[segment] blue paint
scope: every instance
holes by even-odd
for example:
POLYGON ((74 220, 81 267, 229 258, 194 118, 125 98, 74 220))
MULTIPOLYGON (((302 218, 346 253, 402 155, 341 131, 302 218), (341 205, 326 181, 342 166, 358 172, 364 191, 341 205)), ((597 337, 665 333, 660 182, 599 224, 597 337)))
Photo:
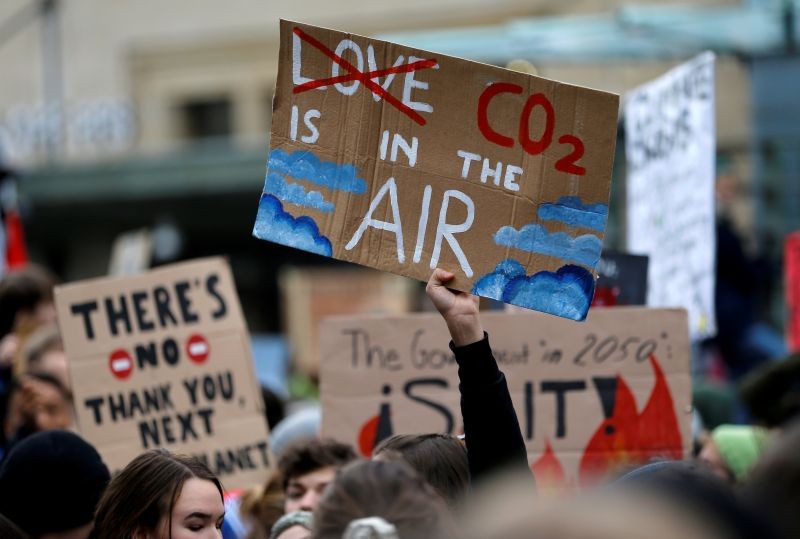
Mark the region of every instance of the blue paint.
POLYGON ((529 252, 541 254, 575 262, 588 266, 594 267, 599 260, 602 248, 602 244, 599 238, 592 234, 587 234, 574 238, 563 232, 550 233, 542 226, 531 222, 518 230, 510 226, 504 226, 497 231, 493 237, 496 244, 529 252))
POLYGON ((587 228, 599 231, 605 230, 608 213, 608 206, 602 203, 590 204, 583 204, 578 196, 569 196, 567 197, 562 197, 555 203, 544 203, 539 206, 537 214, 540 219, 546 221, 559 221, 571 226, 587 228))
POLYGON ((268 162, 268 167, 270 172, 280 173, 298 179, 306 180, 315 184, 329 189, 350 192, 356 194, 364 194, 367 190, 367 182, 363 179, 358 177, 358 171, 354 165, 323 161, 310 151, 296 151, 288 153, 280 149, 271 150, 268 162))
POLYGON ((296 218, 284 211, 282 203, 275 196, 268 194, 262 194, 260 202, 253 234, 257 238, 282 244, 287 246, 330 257, 332 256, 332 245, 328 238, 320 234, 319 229, 315 221, 306 215, 296 218))
POLYGON ((556 272, 543 271, 527 277, 521 264, 513 259, 506 259, 497 265, 493 273, 482 276, 474 285, 471 293, 574 320, 585 320, 594 292, 595 282, 591 273, 582 267, 573 265, 565 265, 556 272))
POLYGON ((318 191, 307 191, 302 185, 287 182, 280 174, 270 171, 267 175, 264 192, 291 204, 315 209, 327 213, 334 211, 334 204, 324 199, 323 195, 318 191))

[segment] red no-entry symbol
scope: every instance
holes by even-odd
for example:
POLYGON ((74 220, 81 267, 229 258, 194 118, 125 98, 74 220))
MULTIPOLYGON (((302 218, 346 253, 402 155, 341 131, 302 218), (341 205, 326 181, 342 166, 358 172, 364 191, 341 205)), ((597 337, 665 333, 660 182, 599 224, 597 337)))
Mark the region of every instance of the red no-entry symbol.
POLYGON ((330 49, 321 42, 296 26, 292 31, 303 40, 319 50, 334 62, 349 72, 350 74, 310 81, 294 88, 293 93, 297 94, 331 84, 359 81, 374 94, 392 105, 421 126, 426 124, 426 120, 418 113, 384 89, 372 79, 398 73, 406 73, 428 68, 436 67, 439 63, 434 59, 424 59, 400 66, 377 70, 364 73, 330 49))
POLYGON ((109 368, 113 376, 120 380, 124 380, 130 377, 133 370, 133 360, 130 354, 125 349, 118 349, 113 351, 109 358, 109 368))
POLYGON ((197 364, 202 364, 208 359, 210 352, 210 345, 204 336, 200 334, 194 334, 187 339, 186 348, 186 353, 191 361, 197 364))

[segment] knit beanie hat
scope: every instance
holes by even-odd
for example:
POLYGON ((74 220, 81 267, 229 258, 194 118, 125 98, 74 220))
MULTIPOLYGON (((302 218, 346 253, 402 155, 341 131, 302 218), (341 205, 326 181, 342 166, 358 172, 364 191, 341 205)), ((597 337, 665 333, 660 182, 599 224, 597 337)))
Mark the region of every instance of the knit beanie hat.
POLYGON ((109 471, 94 447, 75 434, 67 431, 53 430, 32 435, 17 444, 8 455, 0 467, 0 512, 31 536, 71 530, 92 522, 96 506, 110 478, 109 471))
POLYGON ((275 539, 288 529, 298 525, 303 527, 311 531, 313 528, 313 515, 311 512, 303 511, 296 511, 283 515, 273 526, 270 535, 270 539, 275 539))
POLYGON ((768 433, 764 428, 742 425, 721 425, 712 431, 711 436, 726 464, 733 474, 736 481, 741 481, 755 464, 762 453, 768 438, 768 433))

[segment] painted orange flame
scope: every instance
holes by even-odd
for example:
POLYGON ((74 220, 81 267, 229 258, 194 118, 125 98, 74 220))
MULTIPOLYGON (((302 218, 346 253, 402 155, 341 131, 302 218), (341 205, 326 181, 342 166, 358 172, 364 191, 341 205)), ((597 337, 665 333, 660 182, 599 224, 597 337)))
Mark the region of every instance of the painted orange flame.
POLYGON ((641 414, 637 414, 635 398, 628 385, 621 376, 617 376, 613 405, 613 411, 600 425, 587 445, 580 463, 579 476, 581 484, 595 483, 604 476, 626 464, 641 464, 654 457, 678 459, 682 458, 682 436, 675 412, 673 400, 663 372, 656 358, 651 355, 650 360, 656 379, 654 388, 641 414))

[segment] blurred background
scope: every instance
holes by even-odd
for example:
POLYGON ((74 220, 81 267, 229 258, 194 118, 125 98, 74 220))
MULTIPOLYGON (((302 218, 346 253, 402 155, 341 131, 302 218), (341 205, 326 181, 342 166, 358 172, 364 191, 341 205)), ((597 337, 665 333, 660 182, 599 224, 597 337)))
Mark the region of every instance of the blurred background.
MULTIPOLYGON (((761 319, 779 333, 785 320, 781 263, 784 235, 800 228, 800 20, 800 0, 698 1, 682 4, 666 1, 510 0, 298 1, 232 0, 223 3, 211 0, 4 0, 0 5, 0 160, 5 180, 0 195, 5 213, 19 217, 30 258, 52 269, 64 281, 91 277, 201 256, 224 253, 230 259, 250 330, 262 336, 285 331, 290 318, 312 327, 320 315, 343 310, 342 287, 322 293, 326 279, 302 267, 342 266, 335 262, 250 237, 264 177, 278 49, 278 18, 286 18, 375 37, 500 66, 516 58, 530 61, 544 77, 623 94, 706 49, 717 53, 717 131, 718 213, 725 216, 742 249, 743 270, 757 276, 752 294, 761 319), (281 292, 309 298, 298 313, 282 307, 281 292)), ((620 127, 606 248, 624 247, 624 130, 620 127)), ((419 285, 377 275, 368 285, 371 294, 393 298, 392 306, 380 301, 362 309, 405 310, 419 307, 419 285)), ((262 346, 277 346, 285 356, 285 342, 266 339, 262 346)))

